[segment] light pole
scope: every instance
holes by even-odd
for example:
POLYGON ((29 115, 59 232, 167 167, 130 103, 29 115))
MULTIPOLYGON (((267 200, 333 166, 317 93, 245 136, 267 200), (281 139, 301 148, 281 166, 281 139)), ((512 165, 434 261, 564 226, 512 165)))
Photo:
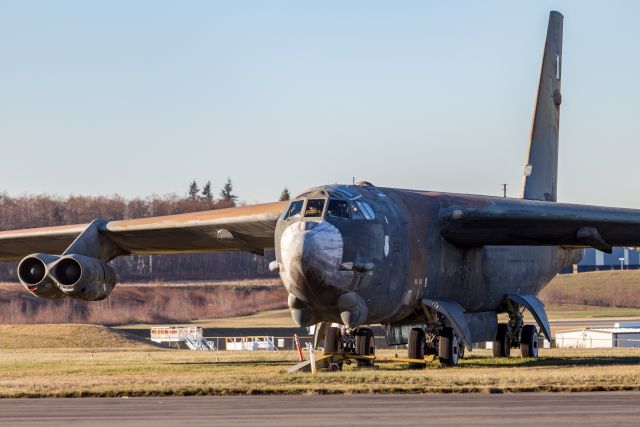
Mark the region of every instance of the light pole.
POLYGON ((621 257, 623 258, 619 258, 619 259, 621 266, 621 272, 624 268, 623 269, 624 265, 624 262, 625 258, 621 257))

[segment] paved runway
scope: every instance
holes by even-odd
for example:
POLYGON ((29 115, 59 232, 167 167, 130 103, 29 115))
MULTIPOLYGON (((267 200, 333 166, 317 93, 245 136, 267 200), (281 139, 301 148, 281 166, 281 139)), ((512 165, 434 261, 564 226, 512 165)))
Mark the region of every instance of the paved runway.
POLYGON ((576 319, 566 320, 550 321, 551 326, 553 331, 557 330, 563 330, 577 328, 583 328, 587 327, 592 328, 596 328, 601 327, 610 328, 614 327, 614 324, 620 322, 627 322, 640 323, 640 319, 635 318, 631 319, 627 318, 620 319, 612 318, 608 318, 604 319, 576 319))
POLYGON ((245 396, 211 397, 112 398, 56 399, 0 399, 0 426, 117 426, 209 426, 213 425, 234 426, 340 426, 363 425, 371 426, 478 425, 503 425, 534 426, 551 424, 572 426, 640 425, 640 392, 607 392, 601 393, 530 393, 495 395, 478 394, 307 396, 245 396))

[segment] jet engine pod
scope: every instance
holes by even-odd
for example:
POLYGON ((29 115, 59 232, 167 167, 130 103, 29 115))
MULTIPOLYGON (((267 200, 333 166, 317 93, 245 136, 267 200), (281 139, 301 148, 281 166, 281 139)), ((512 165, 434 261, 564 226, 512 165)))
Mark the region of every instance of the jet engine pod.
POLYGON ((37 253, 26 257, 19 263, 18 270, 18 277, 23 286, 33 294, 41 298, 48 299, 58 299, 66 296, 58 287, 54 280, 49 275, 49 266, 60 258, 59 256, 37 253))
POLYGON ((92 301, 102 300, 110 294, 116 283, 116 275, 113 269, 107 264, 101 260, 80 255, 68 255, 63 257, 52 266, 50 274, 53 277, 61 291, 67 295, 77 299, 92 301))

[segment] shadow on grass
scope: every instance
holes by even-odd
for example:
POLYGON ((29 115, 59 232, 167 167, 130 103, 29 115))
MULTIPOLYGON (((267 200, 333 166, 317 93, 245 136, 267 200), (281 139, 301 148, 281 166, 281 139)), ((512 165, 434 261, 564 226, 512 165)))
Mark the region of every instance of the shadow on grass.
POLYGON ((293 365, 297 362, 289 361, 250 361, 219 361, 197 362, 170 362, 166 364, 172 365, 193 366, 261 366, 274 366, 293 365))
POLYGON ((605 366, 628 365, 640 365, 640 354, 638 357, 624 356, 625 357, 615 356, 572 357, 545 357, 537 359, 520 359, 512 358, 508 359, 474 358, 467 359, 459 366, 473 368, 483 367, 506 368, 533 367, 574 366, 605 366))

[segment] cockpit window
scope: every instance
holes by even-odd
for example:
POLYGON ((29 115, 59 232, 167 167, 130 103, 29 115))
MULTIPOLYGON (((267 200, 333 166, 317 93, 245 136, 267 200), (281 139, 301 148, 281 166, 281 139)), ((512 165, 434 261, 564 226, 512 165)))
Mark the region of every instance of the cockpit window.
POLYGON ((360 207, 357 203, 352 203, 351 208, 351 215, 352 219, 357 220, 363 219, 365 218, 363 213, 360 207))
POLYGON ((307 203, 304 217, 318 217, 322 216, 323 211, 325 203, 325 199, 308 199, 307 203))
POLYGON ((304 200, 297 200, 292 202, 289 208, 285 217, 285 219, 291 219, 289 218, 299 217, 301 214, 303 204, 304 200))
POLYGON ((359 200, 352 202, 351 209, 352 219, 364 219, 371 220, 375 219, 375 213, 372 208, 368 203, 363 201, 359 200))
POLYGON ((348 203, 343 200, 339 200, 331 199, 328 204, 327 211, 327 217, 330 217, 348 219, 349 217, 349 210, 348 203))
POLYGON ((356 202, 362 211, 366 219, 372 220, 375 219, 375 214, 372 207, 366 202, 362 201, 358 201, 356 202))

